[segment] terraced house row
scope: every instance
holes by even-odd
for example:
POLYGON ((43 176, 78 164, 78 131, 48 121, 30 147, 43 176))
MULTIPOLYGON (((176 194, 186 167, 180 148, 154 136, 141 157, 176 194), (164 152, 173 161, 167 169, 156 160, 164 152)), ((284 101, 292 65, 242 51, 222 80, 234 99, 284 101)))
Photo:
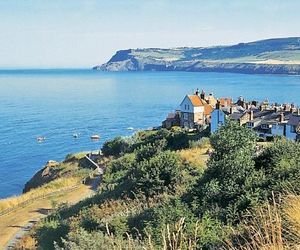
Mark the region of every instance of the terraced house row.
POLYGON ((242 96, 235 102, 230 98, 227 97, 216 99, 212 93, 207 95, 202 89, 201 93, 197 90, 194 94, 185 96, 179 107, 179 109, 174 112, 169 114, 163 123, 163 127, 170 128, 173 126, 179 126, 188 129, 196 129, 200 131, 209 128, 211 133, 217 131, 220 126, 224 125, 227 119, 231 119, 237 121, 241 126, 245 126, 252 129, 262 138, 269 139, 275 136, 283 136, 293 140, 300 140, 300 109, 292 104, 278 104, 276 103, 270 104, 268 100, 262 102, 254 101, 246 102, 242 96))

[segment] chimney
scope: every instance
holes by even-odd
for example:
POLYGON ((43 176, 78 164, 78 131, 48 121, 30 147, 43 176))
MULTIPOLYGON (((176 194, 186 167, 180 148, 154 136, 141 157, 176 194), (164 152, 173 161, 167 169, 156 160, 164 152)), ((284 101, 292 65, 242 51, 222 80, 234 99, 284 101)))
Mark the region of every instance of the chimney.
POLYGON ((250 121, 254 119, 254 113, 252 109, 251 108, 249 115, 250 113, 249 121, 250 119, 250 121))
POLYGON ((199 95, 199 89, 197 87, 195 94, 195 95, 199 95))
POLYGON ((284 122, 285 119, 283 111, 282 113, 280 113, 279 121, 280 123, 284 122))
POLYGON ((233 112, 233 108, 234 107, 230 106, 229 111, 230 114, 234 113, 233 112))
POLYGON ((264 106, 262 105, 261 104, 259 108, 261 112, 262 111, 264 110, 264 106))
POLYGON ((251 103, 252 105, 256 107, 258 103, 256 102, 258 101, 253 100, 251 103))
POLYGON ((276 105, 274 108, 275 113, 279 112, 278 111, 278 107, 276 105))
POLYGON ((220 106, 220 101, 218 100, 217 99, 216 108, 217 109, 219 110, 221 105, 220 106))
POLYGON ((298 116, 300 116, 300 108, 298 108, 297 113, 298 116))
POLYGON ((200 98, 203 100, 205 100, 205 93, 203 89, 202 90, 202 91, 200 95, 200 98))

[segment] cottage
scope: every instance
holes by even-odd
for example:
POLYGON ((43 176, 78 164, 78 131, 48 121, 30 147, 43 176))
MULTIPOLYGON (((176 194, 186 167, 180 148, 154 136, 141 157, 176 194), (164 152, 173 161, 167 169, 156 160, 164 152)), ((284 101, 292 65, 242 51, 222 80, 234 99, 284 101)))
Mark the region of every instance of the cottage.
POLYGON ((193 94, 195 95, 186 95, 181 104, 180 105, 180 123, 181 127, 187 128, 191 129, 198 125, 204 125, 205 123, 205 117, 204 113, 205 109, 204 107, 205 105, 205 101, 200 98, 197 94, 193 94))
POLYGON ((213 133, 217 131, 219 127, 224 125, 226 120, 226 115, 224 111, 220 108, 220 103, 217 103, 216 108, 212 111, 211 116, 211 124, 210 129, 211 133, 213 133))
POLYGON ((298 108, 298 113, 292 115, 287 123, 286 128, 286 137, 289 139, 295 140, 299 140, 300 138, 300 111, 298 108))

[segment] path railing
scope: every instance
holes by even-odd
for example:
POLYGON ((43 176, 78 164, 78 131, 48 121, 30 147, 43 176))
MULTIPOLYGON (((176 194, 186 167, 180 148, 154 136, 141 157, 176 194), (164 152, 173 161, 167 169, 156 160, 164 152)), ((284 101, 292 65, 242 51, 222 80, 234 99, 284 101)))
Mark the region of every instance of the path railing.
POLYGON ((10 213, 20 208, 25 207, 37 200, 39 200, 52 197, 64 192, 70 192, 76 189, 81 185, 79 184, 77 184, 71 187, 60 189, 56 191, 49 193, 43 194, 36 197, 30 198, 28 200, 21 202, 18 204, 10 208, 8 208, 0 212, 0 217, 1 217, 10 213))

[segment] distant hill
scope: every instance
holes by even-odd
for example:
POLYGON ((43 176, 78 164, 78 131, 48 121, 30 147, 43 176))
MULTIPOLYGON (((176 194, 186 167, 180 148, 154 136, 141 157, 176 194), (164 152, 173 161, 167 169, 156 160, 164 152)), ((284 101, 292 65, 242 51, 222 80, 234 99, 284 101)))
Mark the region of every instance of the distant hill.
POLYGON ((290 38, 284 38, 270 39, 246 43, 240 43, 235 45, 229 46, 199 47, 185 47, 165 49, 157 48, 119 50, 106 64, 95 66, 94 69, 105 71, 181 71, 204 72, 224 72, 245 73, 268 74, 287 74, 300 75, 300 37, 292 37, 290 38))

